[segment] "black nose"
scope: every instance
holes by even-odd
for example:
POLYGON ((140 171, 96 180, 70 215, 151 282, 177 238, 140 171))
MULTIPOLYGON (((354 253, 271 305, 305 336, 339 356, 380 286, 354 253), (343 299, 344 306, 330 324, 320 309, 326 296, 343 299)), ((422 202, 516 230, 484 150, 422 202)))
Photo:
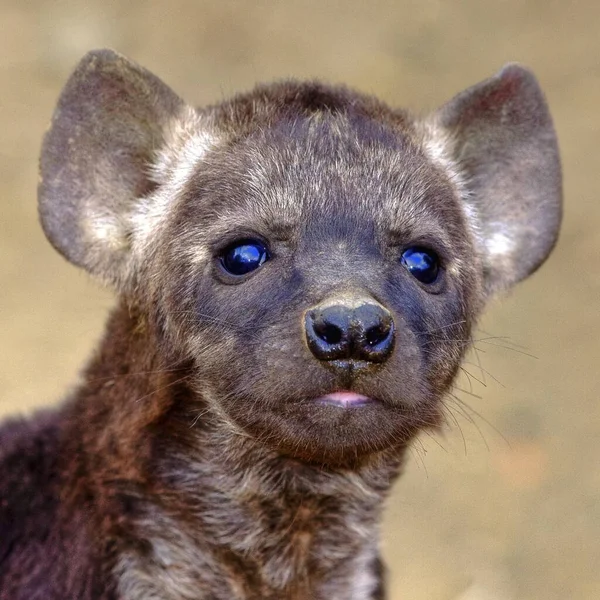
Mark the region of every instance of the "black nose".
POLYGON ((316 358, 323 361, 350 359, 381 363, 389 357, 393 348, 395 335, 393 319, 389 311, 379 304, 372 302, 350 305, 341 302, 318 306, 306 312, 305 323, 306 336, 309 348, 316 358))

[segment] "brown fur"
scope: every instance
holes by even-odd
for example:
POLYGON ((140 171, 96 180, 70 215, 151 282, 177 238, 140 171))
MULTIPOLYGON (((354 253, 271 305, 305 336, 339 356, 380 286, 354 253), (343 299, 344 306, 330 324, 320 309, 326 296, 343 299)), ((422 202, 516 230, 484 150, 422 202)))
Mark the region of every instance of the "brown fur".
POLYGON ((108 50, 86 56, 65 87, 42 150, 39 200, 42 223, 51 243, 70 260, 116 287, 121 297, 78 391, 59 410, 25 423, 10 422, 0 430, 0 599, 189 600, 228 599, 373 600, 385 597, 377 534, 383 503, 401 467, 406 448, 420 429, 437 427, 444 416, 443 397, 451 387, 476 320, 490 294, 513 284, 537 268, 555 244, 560 218, 560 170, 554 132, 544 99, 531 73, 515 65, 462 94, 424 121, 352 91, 313 83, 286 82, 258 88, 215 107, 193 110, 149 72, 108 50), (325 299, 349 306, 378 302, 393 315, 397 340, 385 361, 336 366, 314 358, 303 335, 304 315, 325 299), (248 238, 265 239, 273 257, 253 274, 237 280, 221 270, 218 255, 232 241, 248 238), (432 248, 441 257, 441 275, 434 284, 422 285, 398 262, 402 249, 416 244, 432 248), (342 388, 375 399, 365 406, 344 408, 316 400, 342 388))

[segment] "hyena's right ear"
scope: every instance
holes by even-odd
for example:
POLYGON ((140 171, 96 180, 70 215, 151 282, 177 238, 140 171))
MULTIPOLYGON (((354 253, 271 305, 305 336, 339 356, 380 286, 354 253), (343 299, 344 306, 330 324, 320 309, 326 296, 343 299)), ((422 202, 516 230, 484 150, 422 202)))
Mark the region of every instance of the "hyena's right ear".
POLYGON ((169 87, 148 71, 109 49, 89 52, 77 66, 62 92, 49 129, 43 141, 40 164, 41 178, 38 189, 39 209, 42 225, 49 240, 67 259, 120 289, 124 289, 128 284, 132 237, 135 233, 135 214, 153 211, 142 206, 155 186, 151 173, 158 151, 166 145, 173 129, 178 129, 183 118, 191 119, 195 113, 169 87))

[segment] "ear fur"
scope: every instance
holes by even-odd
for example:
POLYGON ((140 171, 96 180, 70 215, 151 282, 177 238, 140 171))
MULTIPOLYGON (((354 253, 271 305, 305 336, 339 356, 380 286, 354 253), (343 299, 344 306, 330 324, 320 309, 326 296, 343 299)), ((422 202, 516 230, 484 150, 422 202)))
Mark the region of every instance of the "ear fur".
POLYGON ((531 274, 543 263, 557 241, 562 212, 562 184, 558 145, 551 117, 542 92, 534 75, 521 65, 509 64, 494 76, 460 93, 441 108, 426 122, 430 145, 443 146, 445 155, 456 170, 464 192, 467 212, 473 216, 473 225, 483 259, 488 293, 507 288, 531 274))
POLYGON ((173 121, 187 106, 170 88, 151 73, 109 49, 89 52, 77 66, 62 92, 49 129, 44 138, 41 152, 38 194, 40 219, 48 239, 68 260, 122 289, 126 280, 131 234, 128 217, 137 201, 151 192, 154 185, 150 176, 151 165, 155 162, 157 150, 164 146, 167 132, 173 121))

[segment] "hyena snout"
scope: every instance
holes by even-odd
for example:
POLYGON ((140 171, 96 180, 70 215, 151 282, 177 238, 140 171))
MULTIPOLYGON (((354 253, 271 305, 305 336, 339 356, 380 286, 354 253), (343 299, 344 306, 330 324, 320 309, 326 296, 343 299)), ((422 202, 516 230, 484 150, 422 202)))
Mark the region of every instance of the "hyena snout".
POLYGON ((383 363, 388 359, 394 347, 395 329, 393 318, 387 309, 372 299, 350 299, 338 298, 321 304, 307 311, 305 317, 305 329, 307 344, 313 355, 321 361, 357 360, 372 363, 383 363))

